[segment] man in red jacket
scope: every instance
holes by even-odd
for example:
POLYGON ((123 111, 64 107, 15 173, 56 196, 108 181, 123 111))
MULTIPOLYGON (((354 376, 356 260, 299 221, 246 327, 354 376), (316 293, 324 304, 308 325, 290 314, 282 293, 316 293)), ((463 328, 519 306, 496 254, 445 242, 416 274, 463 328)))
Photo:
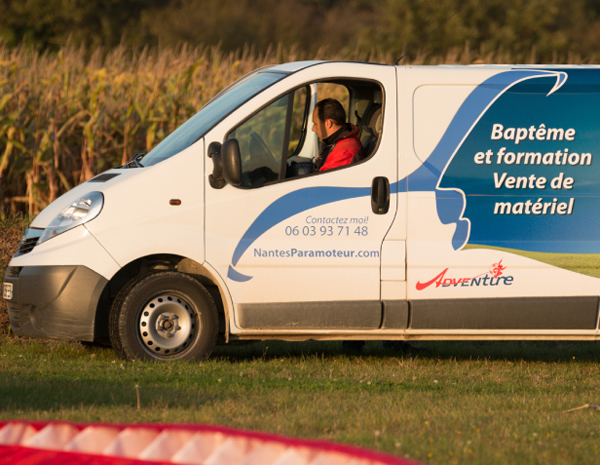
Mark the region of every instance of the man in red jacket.
POLYGON ((315 161, 315 166, 318 171, 322 171, 350 164, 357 155, 362 150, 362 145, 357 136, 359 131, 358 127, 346 122, 346 114, 344 109, 340 102, 334 99, 328 98, 318 102, 313 113, 313 130, 321 141, 322 147, 319 155, 315 161))

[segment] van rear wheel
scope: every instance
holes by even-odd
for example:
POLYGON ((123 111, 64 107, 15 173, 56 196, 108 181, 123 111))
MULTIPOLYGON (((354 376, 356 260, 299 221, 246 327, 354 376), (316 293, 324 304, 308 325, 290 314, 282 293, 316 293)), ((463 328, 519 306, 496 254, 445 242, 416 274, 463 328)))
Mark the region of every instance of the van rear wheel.
POLYGON ((189 275, 172 271, 165 271, 148 274, 134 280, 124 287, 115 300, 111 311, 109 327, 111 341, 118 356, 127 360, 195 360, 205 358, 209 356, 216 342, 218 329, 218 317, 215 303, 206 288, 189 275))

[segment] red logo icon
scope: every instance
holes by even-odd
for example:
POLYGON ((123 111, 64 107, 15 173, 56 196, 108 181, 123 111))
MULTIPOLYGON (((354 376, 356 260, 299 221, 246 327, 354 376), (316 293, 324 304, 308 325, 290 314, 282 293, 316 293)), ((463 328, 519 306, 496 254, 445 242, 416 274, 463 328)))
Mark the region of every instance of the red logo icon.
POLYGON ((429 281, 422 283, 419 280, 416 284, 416 289, 420 291, 425 289, 435 283, 435 288, 441 287, 474 286, 496 286, 501 284, 506 285, 511 285, 513 280, 513 276, 502 276, 506 267, 502 265, 502 259, 500 261, 491 265, 487 271, 474 277, 448 278, 444 277, 450 268, 445 269, 429 281))
POLYGON ((491 265, 489 269, 489 272, 495 279, 503 274, 502 272, 507 268, 503 266, 502 265, 502 260, 498 261, 500 262, 491 265))

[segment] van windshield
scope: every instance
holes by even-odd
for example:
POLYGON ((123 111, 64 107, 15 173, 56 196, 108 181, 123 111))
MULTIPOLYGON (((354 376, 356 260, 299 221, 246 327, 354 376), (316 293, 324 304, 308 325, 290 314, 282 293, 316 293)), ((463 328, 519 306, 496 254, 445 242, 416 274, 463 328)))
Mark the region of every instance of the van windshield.
POLYGON ((220 121, 241 105, 278 81, 286 77, 287 73, 263 71, 258 70, 243 77, 225 89, 210 101, 197 113, 173 132, 149 152, 142 160, 143 167, 151 166, 173 156, 187 148, 202 137, 220 121))

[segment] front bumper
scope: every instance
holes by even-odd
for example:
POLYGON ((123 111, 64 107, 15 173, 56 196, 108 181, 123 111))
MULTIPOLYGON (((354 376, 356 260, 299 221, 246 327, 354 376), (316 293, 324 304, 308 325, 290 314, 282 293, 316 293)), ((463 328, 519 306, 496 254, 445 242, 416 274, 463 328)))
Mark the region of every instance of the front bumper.
POLYGON ((70 265, 66 266, 29 266, 21 267, 9 266, 6 271, 4 281, 12 284, 13 296, 11 300, 6 300, 9 319, 13 332, 19 336, 69 340, 93 341, 96 311, 101 294, 108 282, 105 278, 84 266, 70 265))

